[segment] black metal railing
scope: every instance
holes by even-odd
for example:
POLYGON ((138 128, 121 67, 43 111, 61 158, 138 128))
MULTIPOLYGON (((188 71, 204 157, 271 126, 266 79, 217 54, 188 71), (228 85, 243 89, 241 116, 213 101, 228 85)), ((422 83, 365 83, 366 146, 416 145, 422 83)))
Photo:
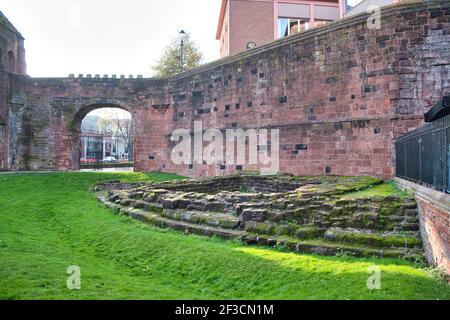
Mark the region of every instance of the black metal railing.
POLYGON ((432 188, 445 192, 450 193, 450 115, 439 119, 405 135, 398 139, 396 143, 396 173, 397 177, 413 181, 432 188))

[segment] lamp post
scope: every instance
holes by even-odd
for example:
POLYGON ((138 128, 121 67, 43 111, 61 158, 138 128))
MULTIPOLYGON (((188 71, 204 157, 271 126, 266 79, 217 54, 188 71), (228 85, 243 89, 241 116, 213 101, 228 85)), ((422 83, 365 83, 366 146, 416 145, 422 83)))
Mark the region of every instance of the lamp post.
POLYGON ((186 35, 185 31, 183 30, 182 29, 179 33, 181 41, 180 42, 180 72, 182 73, 184 71, 183 68, 183 57, 184 39, 186 35))

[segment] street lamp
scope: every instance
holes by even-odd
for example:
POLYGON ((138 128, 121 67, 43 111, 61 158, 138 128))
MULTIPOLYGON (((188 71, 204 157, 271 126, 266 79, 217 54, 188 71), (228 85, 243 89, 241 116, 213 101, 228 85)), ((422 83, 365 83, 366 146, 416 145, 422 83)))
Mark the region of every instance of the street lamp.
POLYGON ((180 42, 180 71, 182 74, 183 70, 183 55, 184 39, 186 35, 185 31, 183 30, 182 29, 179 33, 181 41, 180 42))

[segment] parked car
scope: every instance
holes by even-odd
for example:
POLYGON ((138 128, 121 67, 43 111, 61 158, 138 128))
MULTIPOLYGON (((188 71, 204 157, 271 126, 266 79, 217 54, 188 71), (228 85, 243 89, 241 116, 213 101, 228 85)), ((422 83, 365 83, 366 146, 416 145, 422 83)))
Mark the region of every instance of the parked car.
POLYGON ((93 163, 97 162, 97 159, 93 158, 88 158, 84 159, 81 159, 80 162, 83 163, 93 163))
POLYGON ((116 158, 112 156, 108 156, 110 157, 105 157, 103 160, 103 162, 107 162, 111 163, 112 162, 116 162, 116 158))

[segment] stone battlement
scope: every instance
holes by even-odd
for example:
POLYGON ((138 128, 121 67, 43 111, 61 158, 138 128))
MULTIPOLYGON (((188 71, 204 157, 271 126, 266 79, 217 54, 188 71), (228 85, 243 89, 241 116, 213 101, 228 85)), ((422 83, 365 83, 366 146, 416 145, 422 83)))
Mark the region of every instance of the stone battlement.
MULTIPOLYGON (((125 75, 120 75, 119 77, 116 75, 115 74, 110 77, 108 76, 110 75, 103 75, 102 78, 99 74, 95 74, 93 77, 91 74, 82 75, 84 74, 80 74, 76 77, 79 79, 84 79, 82 78, 89 79, 118 79, 118 78, 122 79, 126 79, 125 75)), ((137 77, 135 78, 134 75, 129 75, 127 78, 127 79, 143 79, 143 76, 141 75, 137 75, 137 77)), ((71 79, 75 78, 75 76, 74 74, 70 74, 68 78, 71 79)))

